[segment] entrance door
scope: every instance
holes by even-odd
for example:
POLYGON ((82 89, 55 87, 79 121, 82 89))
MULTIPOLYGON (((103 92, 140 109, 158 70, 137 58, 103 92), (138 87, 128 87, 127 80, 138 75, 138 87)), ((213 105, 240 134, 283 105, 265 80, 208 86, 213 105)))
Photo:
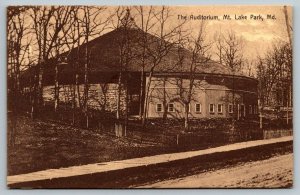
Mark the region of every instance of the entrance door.
POLYGON ((131 95, 131 99, 129 107, 129 115, 138 115, 139 113, 139 105, 140 107, 139 99, 139 95, 137 94, 133 94, 135 95, 131 95))

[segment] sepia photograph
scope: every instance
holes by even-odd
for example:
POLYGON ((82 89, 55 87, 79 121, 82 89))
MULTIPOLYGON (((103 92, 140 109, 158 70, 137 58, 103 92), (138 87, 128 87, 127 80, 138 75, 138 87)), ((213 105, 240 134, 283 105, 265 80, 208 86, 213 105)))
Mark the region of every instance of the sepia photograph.
POLYGON ((48 5, 14 6, 6 7, 7 25, 6 32, 7 46, 7 185, 9 189, 145 189, 226 188, 292 188, 294 171, 293 133, 293 10, 291 5, 213 5, 168 6, 134 5, 126 6, 48 5))

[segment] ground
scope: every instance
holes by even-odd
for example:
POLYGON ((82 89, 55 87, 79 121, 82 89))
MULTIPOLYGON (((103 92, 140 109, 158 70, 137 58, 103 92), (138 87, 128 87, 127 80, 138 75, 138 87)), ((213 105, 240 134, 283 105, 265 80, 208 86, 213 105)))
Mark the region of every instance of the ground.
POLYGON ((38 119, 34 121, 24 116, 19 116, 16 128, 16 133, 15 146, 8 146, 8 175, 14 175, 52 168, 68 167, 68 166, 116 160, 152 155, 174 151, 175 150, 159 143, 148 142, 133 138, 131 139, 125 137, 119 138, 115 136, 114 132, 103 132, 92 129, 86 129, 73 127, 69 125, 64 124, 51 121, 40 120, 38 119))
MULTIPOLYGON (((9 185, 10 188, 91 188, 133 188, 147 186, 160 182, 182 178, 205 173, 212 172, 224 169, 230 169, 251 162, 258 162, 258 164, 263 161, 274 157, 293 153, 293 144, 291 140, 286 142, 278 143, 257 146, 243 149, 224 152, 219 152, 211 154, 205 155, 159 164, 155 164, 146 166, 123 169, 116 171, 111 171, 66 177, 54 178, 36 181, 32 181, 17 183, 9 185)), ((286 187, 292 187, 292 181, 286 185, 279 185, 275 188, 286 187)), ((262 183, 257 185, 257 187, 264 187, 262 183)), ((272 174, 274 170, 270 170, 272 174)), ((268 165, 271 167, 272 163, 268 165)))
MULTIPOLYGON (((223 142, 207 143, 199 142, 198 146, 186 147, 176 147, 164 143, 157 140, 157 135, 152 132, 129 132, 130 136, 117 138, 114 131, 103 131, 95 129, 85 129, 71 126, 71 125, 56 121, 40 119, 32 120, 25 116, 19 116, 17 120, 15 136, 15 145, 8 145, 8 175, 17 175, 41 170, 104 162, 168 153, 193 150, 199 150, 224 144, 223 142), (151 137, 151 139, 144 139, 147 137, 151 137)), ((212 171, 217 171, 225 167, 229 169, 253 161, 260 162, 276 156, 284 155, 293 153, 293 146, 292 142, 286 142, 236 151, 220 153, 164 164, 157 166, 150 166, 116 172, 78 176, 74 177, 48 180, 31 183, 20 183, 9 187, 15 188, 27 186, 39 188, 124 188, 136 187, 153 184, 164 181, 187 177, 212 171)), ((292 184, 287 182, 286 187, 292 184)), ((8 124, 9 129, 11 124, 8 124)))
POLYGON ((293 155, 291 154, 284 155, 273 157, 269 159, 254 162, 250 162, 244 163, 235 167, 227 168, 203 173, 186 177, 164 181, 148 185, 140 186, 138 187, 147 188, 270 188, 291 187, 293 182, 293 155))
MULTIPOLYGON (((172 129, 161 130, 170 124, 165 124, 161 127, 157 121, 151 126, 150 130, 142 131, 138 129, 135 131, 128 131, 126 137, 116 137, 116 133, 113 129, 109 128, 102 130, 95 128, 86 129, 73 126, 64 122, 51 119, 51 117, 32 120, 28 117, 23 115, 18 115, 14 134, 15 140, 15 146, 8 145, 8 175, 13 175, 27 173, 52 168, 57 168, 92 163, 96 163, 140 157, 166 153, 171 153, 181 151, 197 150, 222 145, 226 145, 226 141, 223 140, 224 136, 216 132, 207 134, 198 131, 196 135, 188 135, 177 137, 177 134, 165 133, 171 131, 175 125, 172 125, 172 129), (181 146, 176 145, 176 138, 181 146)), ((10 119, 13 117, 8 117, 8 123, 9 132, 11 132, 11 124, 10 119)))

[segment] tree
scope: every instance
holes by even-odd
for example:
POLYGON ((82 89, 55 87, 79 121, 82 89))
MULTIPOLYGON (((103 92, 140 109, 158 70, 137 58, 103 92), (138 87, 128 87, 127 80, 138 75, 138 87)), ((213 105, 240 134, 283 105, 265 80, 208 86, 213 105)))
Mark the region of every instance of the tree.
POLYGON ((16 126, 17 118, 22 101, 21 92, 22 90, 20 82, 20 78, 22 67, 24 68, 25 64, 29 62, 28 55, 27 55, 30 48, 29 41, 27 36, 29 32, 29 26, 25 23, 27 9, 25 6, 24 8, 18 7, 9 7, 7 11, 7 42, 8 40, 7 49, 7 53, 8 75, 8 97, 9 95, 8 109, 12 114, 11 121, 11 127, 9 133, 9 144, 14 146, 15 142, 16 126))
POLYGON ((122 135, 126 135, 127 128, 128 124, 128 113, 129 101, 128 82, 129 78, 130 80, 130 75, 128 71, 128 67, 136 57, 137 53, 135 50, 136 36, 135 38, 137 27, 133 18, 130 12, 131 8, 127 7, 118 7, 116 11, 115 17, 116 19, 114 25, 115 30, 119 32, 119 36, 116 39, 118 49, 119 71, 118 79, 117 100, 117 106, 116 117, 118 121, 124 118, 124 122, 125 126, 123 130, 122 135), (125 94, 124 114, 122 114, 121 107, 121 96, 125 94))
POLYGON ((145 96, 143 110, 142 124, 144 127, 147 117, 148 103, 150 92, 150 88, 154 72, 156 69, 175 46, 175 42, 173 41, 176 35, 177 30, 186 22, 184 21, 174 26, 168 26, 168 22, 171 17, 171 11, 168 7, 162 6, 162 8, 158 10, 155 16, 155 27, 153 27, 155 31, 154 36, 149 37, 148 43, 145 47, 148 56, 147 60, 149 64, 149 71, 145 91, 145 96))
POLYGON ((20 92, 20 78, 21 66, 24 66, 24 62, 26 61, 26 53, 29 48, 29 43, 25 42, 27 35, 29 32, 29 26, 25 24, 26 12, 26 8, 14 7, 10 7, 8 10, 7 31, 8 31, 8 63, 9 67, 7 68, 9 69, 11 78, 13 78, 14 83, 13 84, 13 88, 16 93, 15 95, 16 99, 18 99, 18 95, 20 92))
POLYGON ((178 88, 178 99, 184 106, 184 124, 185 130, 189 130, 189 121, 190 103, 194 100, 194 96, 203 84, 197 75, 197 72, 201 71, 202 67, 204 67, 211 59, 209 52, 210 47, 211 49, 211 44, 206 41, 205 27, 205 23, 202 21, 199 28, 198 34, 196 37, 190 36, 186 39, 181 35, 181 31, 179 31, 178 48, 177 46, 178 54, 178 64, 182 72, 186 72, 188 76, 184 77, 179 77, 176 81, 176 85, 178 88), (187 50, 183 48, 186 46, 187 50))
POLYGON ((144 8, 144 6, 134 6, 135 10, 138 12, 137 17, 140 21, 140 23, 139 27, 141 31, 142 36, 138 37, 138 43, 141 48, 142 48, 140 53, 138 55, 138 59, 140 59, 141 77, 140 89, 139 114, 141 120, 143 116, 143 103, 145 98, 144 95, 145 68, 148 57, 147 50, 147 45, 148 47, 150 41, 149 38, 148 34, 152 29, 155 25, 155 20, 156 14, 155 10, 153 6, 151 6, 147 9, 144 8))
POLYGON ((37 45, 37 51, 38 55, 37 64, 35 68, 36 71, 34 89, 35 97, 32 106, 32 116, 34 119, 38 107, 42 105, 43 101, 43 79, 44 69, 46 65, 48 65, 51 53, 54 52, 55 46, 59 37, 59 35, 62 31, 63 27, 68 23, 73 7, 65 6, 34 6, 30 8, 30 16, 33 22, 32 29, 34 33, 37 45))
MULTIPOLYGON (((244 60, 243 53, 243 40, 239 37, 238 37, 234 31, 230 31, 226 36, 222 36, 223 41, 217 42, 219 43, 217 44, 222 43, 224 44, 219 46, 222 51, 221 53, 221 57, 223 64, 229 68, 232 74, 232 100, 233 108, 235 108, 236 100, 237 102, 235 95, 235 74, 241 71, 244 60)), ((240 117, 239 108, 237 108, 237 120, 240 117)))
MULTIPOLYGON (((78 16, 77 18, 81 27, 84 40, 84 44, 80 46, 80 45, 79 41, 77 47, 84 47, 84 91, 82 101, 82 108, 86 118, 86 128, 90 127, 89 126, 88 99, 89 101, 89 80, 90 60, 93 48, 89 48, 89 41, 94 35, 98 36, 107 28, 110 17, 104 18, 100 15, 108 8, 104 7, 83 6, 79 8, 79 12, 82 12, 81 17, 78 16)), ((78 93, 78 98, 80 95, 80 93, 78 93)))
MULTIPOLYGON (((275 44, 268 50, 263 58, 261 57, 258 58, 257 71, 257 77, 259 81, 259 87, 258 91, 260 111, 260 126, 262 129, 262 115, 265 107, 268 106, 274 107, 278 107, 291 104, 290 101, 289 95, 292 83, 290 79, 292 74, 291 70, 292 64, 292 54, 290 46, 288 43, 281 42, 275 44)), ((288 122, 288 116, 287 118, 287 124, 288 122)))
POLYGON ((218 33, 217 31, 214 35, 214 37, 216 44, 216 48, 217 50, 216 55, 218 56, 219 62, 221 65, 223 62, 223 52, 224 38, 221 32, 221 28, 218 33))
MULTIPOLYGON (((75 6, 71 13, 70 20, 70 21, 67 27, 62 30, 63 31, 62 35, 63 43, 60 47, 63 49, 63 53, 66 53, 66 55, 61 57, 63 57, 68 58, 70 54, 71 56, 71 52, 77 45, 76 55, 75 59, 70 58, 74 60, 68 60, 68 63, 71 63, 73 68, 72 75, 73 79, 71 80, 75 83, 72 84, 72 124, 74 125, 76 121, 75 119, 75 115, 77 110, 77 106, 80 107, 80 103, 79 82, 79 76, 78 72, 79 56, 80 40, 82 37, 82 33, 81 35, 78 17, 79 7, 75 6)), ((60 55, 56 56, 60 57, 60 55)))
POLYGON ((228 36, 224 36, 223 40, 224 40, 222 48, 223 51, 222 56, 222 60, 224 64, 225 65, 229 67, 233 72, 237 72, 241 71, 243 62, 243 40, 239 37, 238 37, 234 31, 230 31, 227 35, 228 36))

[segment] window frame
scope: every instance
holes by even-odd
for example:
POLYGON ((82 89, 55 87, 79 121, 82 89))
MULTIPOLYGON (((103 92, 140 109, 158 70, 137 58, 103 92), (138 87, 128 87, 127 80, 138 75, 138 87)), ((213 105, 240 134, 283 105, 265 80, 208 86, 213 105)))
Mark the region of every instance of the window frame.
POLYGON ((233 104, 228 104, 228 113, 232 114, 234 109, 233 108, 233 104), (231 110, 230 108, 231 106, 231 110))
POLYGON ((215 112, 215 104, 213 104, 209 104, 209 113, 214 114, 215 112), (211 112, 211 105, 212 105, 213 110, 211 112))
POLYGON ((168 112, 175 112, 175 104, 173 103, 169 103, 167 106, 167 108, 168 112), (172 106, 173 110, 171 111, 170 109, 170 105, 174 105, 172 106))
POLYGON ((201 103, 195 103, 195 113, 202 113, 202 107, 201 103), (197 111, 197 105, 199 105, 199 111, 197 111))
POLYGON ((218 114, 222 114, 223 112, 223 104, 217 104, 217 110, 218 114), (220 107, 221 109, 219 112, 219 106, 222 106, 220 107))
POLYGON ((163 112, 163 108, 162 103, 157 103, 156 106, 156 112, 162 112, 163 112), (159 104, 160 106, 160 111, 158 110, 159 104))

